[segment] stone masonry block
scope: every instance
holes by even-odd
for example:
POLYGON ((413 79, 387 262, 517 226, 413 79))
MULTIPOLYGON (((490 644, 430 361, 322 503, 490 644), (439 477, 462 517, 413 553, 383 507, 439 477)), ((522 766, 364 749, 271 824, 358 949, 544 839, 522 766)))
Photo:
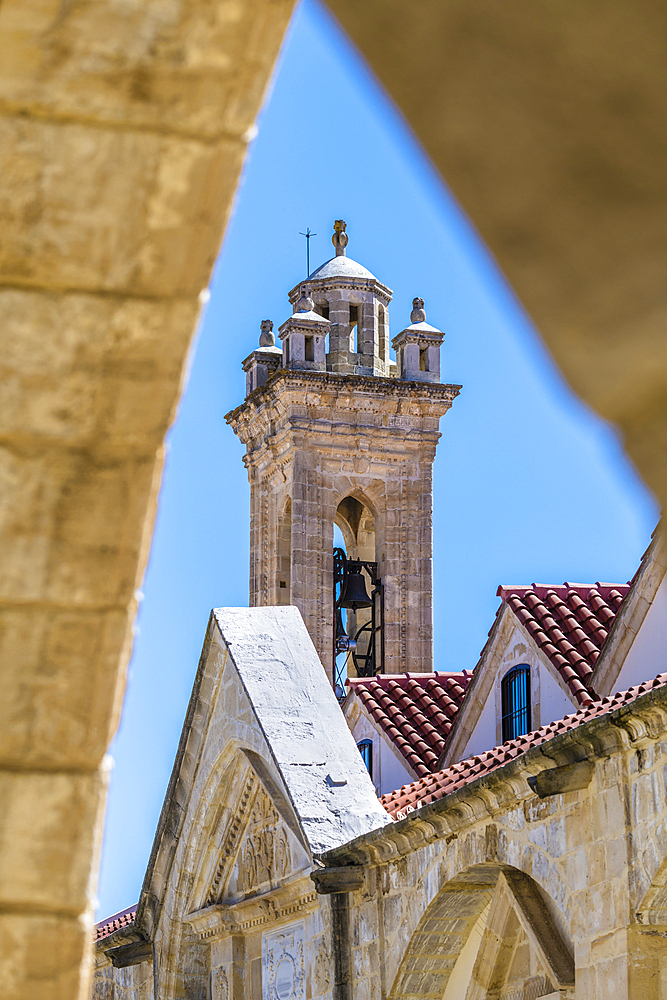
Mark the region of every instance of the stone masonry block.
MULTIPOLYGON (((0 990, 3 1000, 69 1000, 86 997, 87 975, 80 981, 85 955, 88 949, 91 930, 89 925, 72 917, 33 913, 25 914, 11 912, 0 914, 0 990)), ((86 962, 82 971, 88 972, 86 962)))
POLYGON ((0 823, 0 907, 18 910, 23 905, 76 915, 86 908, 90 883, 90 859, 98 834, 99 808, 103 786, 101 776, 94 774, 5 771, 0 774, 0 797, 3 807, 0 823))
POLYGON ((197 303, 183 300, 155 301, 14 290, 0 291, 0 305, 6 336, 0 367, 0 408, 3 434, 23 441, 33 437, 56 440, 62 445, 93 448, 98 454, 138 452, 153 455, 173 415, 174 398, 180 384, 184 357, 197 313, 197 303))
POLYGON ((30 4, 9 0, 3 7, 0 23, 7 46, 0 60, 0 100, 34 114, 91 120, 140 128, 199 134, 211 139, 226 133, 241 135, 254 121, 292 9, 292 0, 217 3, 213 0, 192 4, 182 0, 133 5, 113 0, 87 0, 65 8, 53 0, 36 0, 30 4))
POLYGON ((17 607, 0 610, 0 659, 3 663, 4 694, 0 702, 0 759, 12 766, 83 768, 100 759, 107 747, 115 721, 119 698, 118 649, 129 642, 127 615, 122 608, 101 613, 46 607, 17 607))
POLYGON ((95 466, 85 454, 56 451, 28 458, 0 449, 0 477, 2 500, 0 508, 0 528, 4 557, 0 594, 14 600, 38 600, 46 598, 66 607, 73 604, 95 606, 130 602, 136 584, 136 566, 143 539, 143 526, 139 516, 154 488, 154 460, 127 461, 95 466))
POLYGON ((0 206, 3 222, 3 240, 0 255, 0 276, 4 281, 22 285, 40 284, 50 288, 175 296, 196 296, 206 283, 218 249, 221 229, 246 151, 243 142, 224 139, 212 146, 192 139, 26 119, 4 119, 0 121, 0 167, 5 181, 0 206))

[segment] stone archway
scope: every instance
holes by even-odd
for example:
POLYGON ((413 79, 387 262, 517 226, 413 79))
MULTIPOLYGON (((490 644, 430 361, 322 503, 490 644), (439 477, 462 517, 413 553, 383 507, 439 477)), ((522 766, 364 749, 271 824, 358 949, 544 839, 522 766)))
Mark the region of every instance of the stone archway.
POLYGON ((574 963, 569 944, 564 943, 536 883, 526 874, 506 865, 486 863, 474 866, 448 882, 435 897, 423 915, 408 944, 389 995, 390 1000, 415 1000, 426 997, 438 1000, 480 1000, 513 991, 518 996, 536 998, 559 990, 564 998, 574 993, 574 963))

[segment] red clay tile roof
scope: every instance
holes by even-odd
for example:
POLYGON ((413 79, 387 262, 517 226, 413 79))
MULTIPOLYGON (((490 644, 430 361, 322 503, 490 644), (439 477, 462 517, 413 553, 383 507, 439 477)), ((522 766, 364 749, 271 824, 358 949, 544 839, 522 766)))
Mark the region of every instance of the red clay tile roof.
POLYGON ((95 941, 101 940, 109 936, 116 931, 133 923, 136 916, 137 908, 137 904, 108 918, 95 925, 95 941))
POLYGON ((380 726, 417 774, 421 776, 431 773, 439 760, 468 685, 473 674, 465 671, 461 673, 440 672, 423 674, 377 675, 372 678, 350 678, 346 682, 359 698, 370 715, 380 726))
POLYGON ((495 748, 452 765, 441 771, 421 778, 414 782, 381 797, 380 801, 394 819, 402 819, 409 812, 440 799, 473 781, 492 772, 506 763, 524 754, 531 748, 537 746, 594 718, 607 714, 624 705, 629 704, 641 695, 667 684, 667 673, 663 673, 654 679, 590 704, 571 715, 495 748))
POLYGON ((497 593, 512 610, 518 619, 559 672, 580 705, 591 704, 597 697, 590 683, 596 661, 622 602, 630 588, 630 584, 576 584, 567 582, 561 586, 540 585, 509 587, 499 587, 497 593))

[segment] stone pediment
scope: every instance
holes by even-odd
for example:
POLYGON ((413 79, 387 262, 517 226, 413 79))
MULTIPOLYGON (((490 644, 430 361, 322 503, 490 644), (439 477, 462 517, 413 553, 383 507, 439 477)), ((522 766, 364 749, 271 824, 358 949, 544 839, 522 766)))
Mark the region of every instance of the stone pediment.
POLYGON ((249 762, 245 754, 239 753, 236 765, 227 780, 225 800, 220 810, 218 827, 213 831, 212 842, 198 880, 199 888, 193 899, 197 912, 221 906, 225 908, 274 891, 296 876, 309 873, 312 866, 308 854, 287 823, 259 775, 249 762))
POLYGON ((212 616, 137 913, 137 925, 146 938, 154 936, 161 920, 169 931, 191 915, 215 906, 235 907, 249 899, 271 895, 296 880, 313 893, 309 877, 313 856, 390 822, 377 800, 373 787, 297 608, 285 607, 216 610, 212 616), (331 775, 343 769, 343 781, 332 781, 331 775))
POLYGON ((223 897, 231 902, 269 891, 277 887, 299 870, 310 869, 310 863, 304 851, 288 828, 268 793, 261 785, 257 791, 249 811, 246 827, 223 897))

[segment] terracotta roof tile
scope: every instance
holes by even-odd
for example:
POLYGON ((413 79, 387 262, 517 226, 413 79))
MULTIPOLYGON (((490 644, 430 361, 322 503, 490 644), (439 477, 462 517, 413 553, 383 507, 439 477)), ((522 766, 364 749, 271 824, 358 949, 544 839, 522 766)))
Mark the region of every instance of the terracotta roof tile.
POLYGON ((381 797, 382 804, 394 819, 403 819, 408 812, 443 798, 448 794, 461 788, 480 776, 489 774, 509 761, 521 756, 531 747, 538 746, 559 734, 569 731, 596 717, 602 716, 632 702, 637 698, 651 690, 667 685, 667 672, 626 691, 617 693, 607 698, 590 703, 575 713, 516 739, 452 765, 439 772, 423 776, 416 781, 381 797))
POLYGON ((589 683, 595 665, 615 617, 631 585, 606 583, 584 584, 566 582, 561 586, 533 584, 529 586, 500 586, 497 593, 510 608, 537 644, 557 669, 580 705, 592 704, 596 696, 589 683))
POLYGON ((110 917, 96 924, 94 941, 99 941, 109 936, 116 931, 133 923, 135 919, 137 910, 137 904, 110 917))
POLYGON ((370 678, 351 678, 346 682, 359 698, 370 715, 380 726, 418 775, 430 774, 442 753, 472 674, 465 671, 461 673, 438 672, 425 674, 380 675, 370 678))

